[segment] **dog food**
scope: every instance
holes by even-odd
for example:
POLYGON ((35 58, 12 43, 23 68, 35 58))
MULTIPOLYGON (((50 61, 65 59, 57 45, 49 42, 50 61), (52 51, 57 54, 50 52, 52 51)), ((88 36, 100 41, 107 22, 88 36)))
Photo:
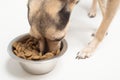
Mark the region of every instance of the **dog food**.
POLYGON ((43 54, 40 52, 38 42, 39 44, 38 40, 30 36, 29 36, 25 39, 23 39, 19 41, 13 43, 13 51, 15 55, 21 58, 29 60, 39 60, 48 59, 53 57, 59 54, 60 52, 60 50, 49 52, 43 54))

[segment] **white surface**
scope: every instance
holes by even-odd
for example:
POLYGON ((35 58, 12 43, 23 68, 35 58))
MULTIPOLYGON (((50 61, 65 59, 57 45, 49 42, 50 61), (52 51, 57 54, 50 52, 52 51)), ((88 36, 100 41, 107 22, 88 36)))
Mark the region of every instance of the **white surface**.
POLYGON ((24 71, 16 61, 12 60, 8 54, 7 49, 8 43, 15 37, 19 35, 24 33, 29 32, 29 27, 30 29, 27 19, 27 9, 26 4, 27 0, 0 0, 0 80, 120 80, 120 35, 119 37, 120 31, 120 11, 119 11, 111 24, 109 29, 108 32, 108 36, 105 37, 103 41, 97 49, 92 57, 88 59, 84 60, 77 60, 75 59, 76 55, 76 53, 82 49, 91 39, 91 34, 96 31, 96 30, 100 23, 102 18, 99 9, 96 17, 92 19, 88 18, 87 13, 88 11, 92 0, 81 0, 81 1, 75 8, 72 14, 70 22, 70 27, 66 36, 66 40, 68 41, 68 49, 65 55, 61 58, 56 67, 51 73, 44 75, 31 75, 25 72, 24 71))

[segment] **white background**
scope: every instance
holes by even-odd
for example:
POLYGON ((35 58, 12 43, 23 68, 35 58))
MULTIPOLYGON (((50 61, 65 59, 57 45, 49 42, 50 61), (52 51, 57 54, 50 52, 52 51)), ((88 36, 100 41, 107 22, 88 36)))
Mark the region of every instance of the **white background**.
POLYGON ((96 31, 101 22, 102 18, 99 8, 97 9, 97 13, 96 17, 91 19, 87 16, 90 6, 92 0, 81 0, 81 2, 74 8, 70 21, 70 26, 67 34, 66 37, 65 37, 68 43, 68 49, 64 56, 61 57, 56 67, 53 71, 48 74, 44 75, 32 75, 25 72, 20 66, 17 62, 10 58, 7 51, 7 47, 10 41, 17 36, 21 34, 23 34, 29 32, 30 27, 27 20, 27 5, 26 7, 27 0, 0 0, 0 80, 120 80, 120 14, 120 9, 117 13, 113 21, 110 26, 109 30, 108 31, 108 35, 107 35, 94 53, 94 54, 91 58, 84 60, 77 60, 75 59, 77 52, 81 50, 84 46, 86 46, 88 42, 92 39, 91 34, 96 31))

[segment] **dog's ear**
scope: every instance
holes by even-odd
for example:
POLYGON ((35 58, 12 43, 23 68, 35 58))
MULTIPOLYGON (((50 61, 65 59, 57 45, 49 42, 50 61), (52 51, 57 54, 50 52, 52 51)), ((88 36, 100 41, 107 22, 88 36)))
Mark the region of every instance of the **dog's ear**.
POLYGON ((79 1, 80 0, 67 0, 67 10, 71 12, 73 8, 79 1))

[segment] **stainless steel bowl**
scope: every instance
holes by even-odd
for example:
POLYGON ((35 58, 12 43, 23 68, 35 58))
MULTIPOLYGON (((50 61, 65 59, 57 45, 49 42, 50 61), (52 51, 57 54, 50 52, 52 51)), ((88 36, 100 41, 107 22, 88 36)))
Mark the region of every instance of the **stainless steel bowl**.
POLYGON ((10 42, 8 46, 8 52, 11 57, 20 63, 20 64, 24 70, 32 74, 44 74, 49 72, 53 70, 56 65, 57 62, 60 57, 64 54, 67 49, 67 43, 65 39, 62 40, 62 46, 61 51, 59 55, 52 57, 54 58, 49 59, 34 61, 30 60, 26 60, 18 57, 13 53, 12 48, 13 50, 12 45, 14 42, 19 40, 25 36, 29 35, 28 34, 24 34, 22 35, 21 35, 17 37, 10 42))

